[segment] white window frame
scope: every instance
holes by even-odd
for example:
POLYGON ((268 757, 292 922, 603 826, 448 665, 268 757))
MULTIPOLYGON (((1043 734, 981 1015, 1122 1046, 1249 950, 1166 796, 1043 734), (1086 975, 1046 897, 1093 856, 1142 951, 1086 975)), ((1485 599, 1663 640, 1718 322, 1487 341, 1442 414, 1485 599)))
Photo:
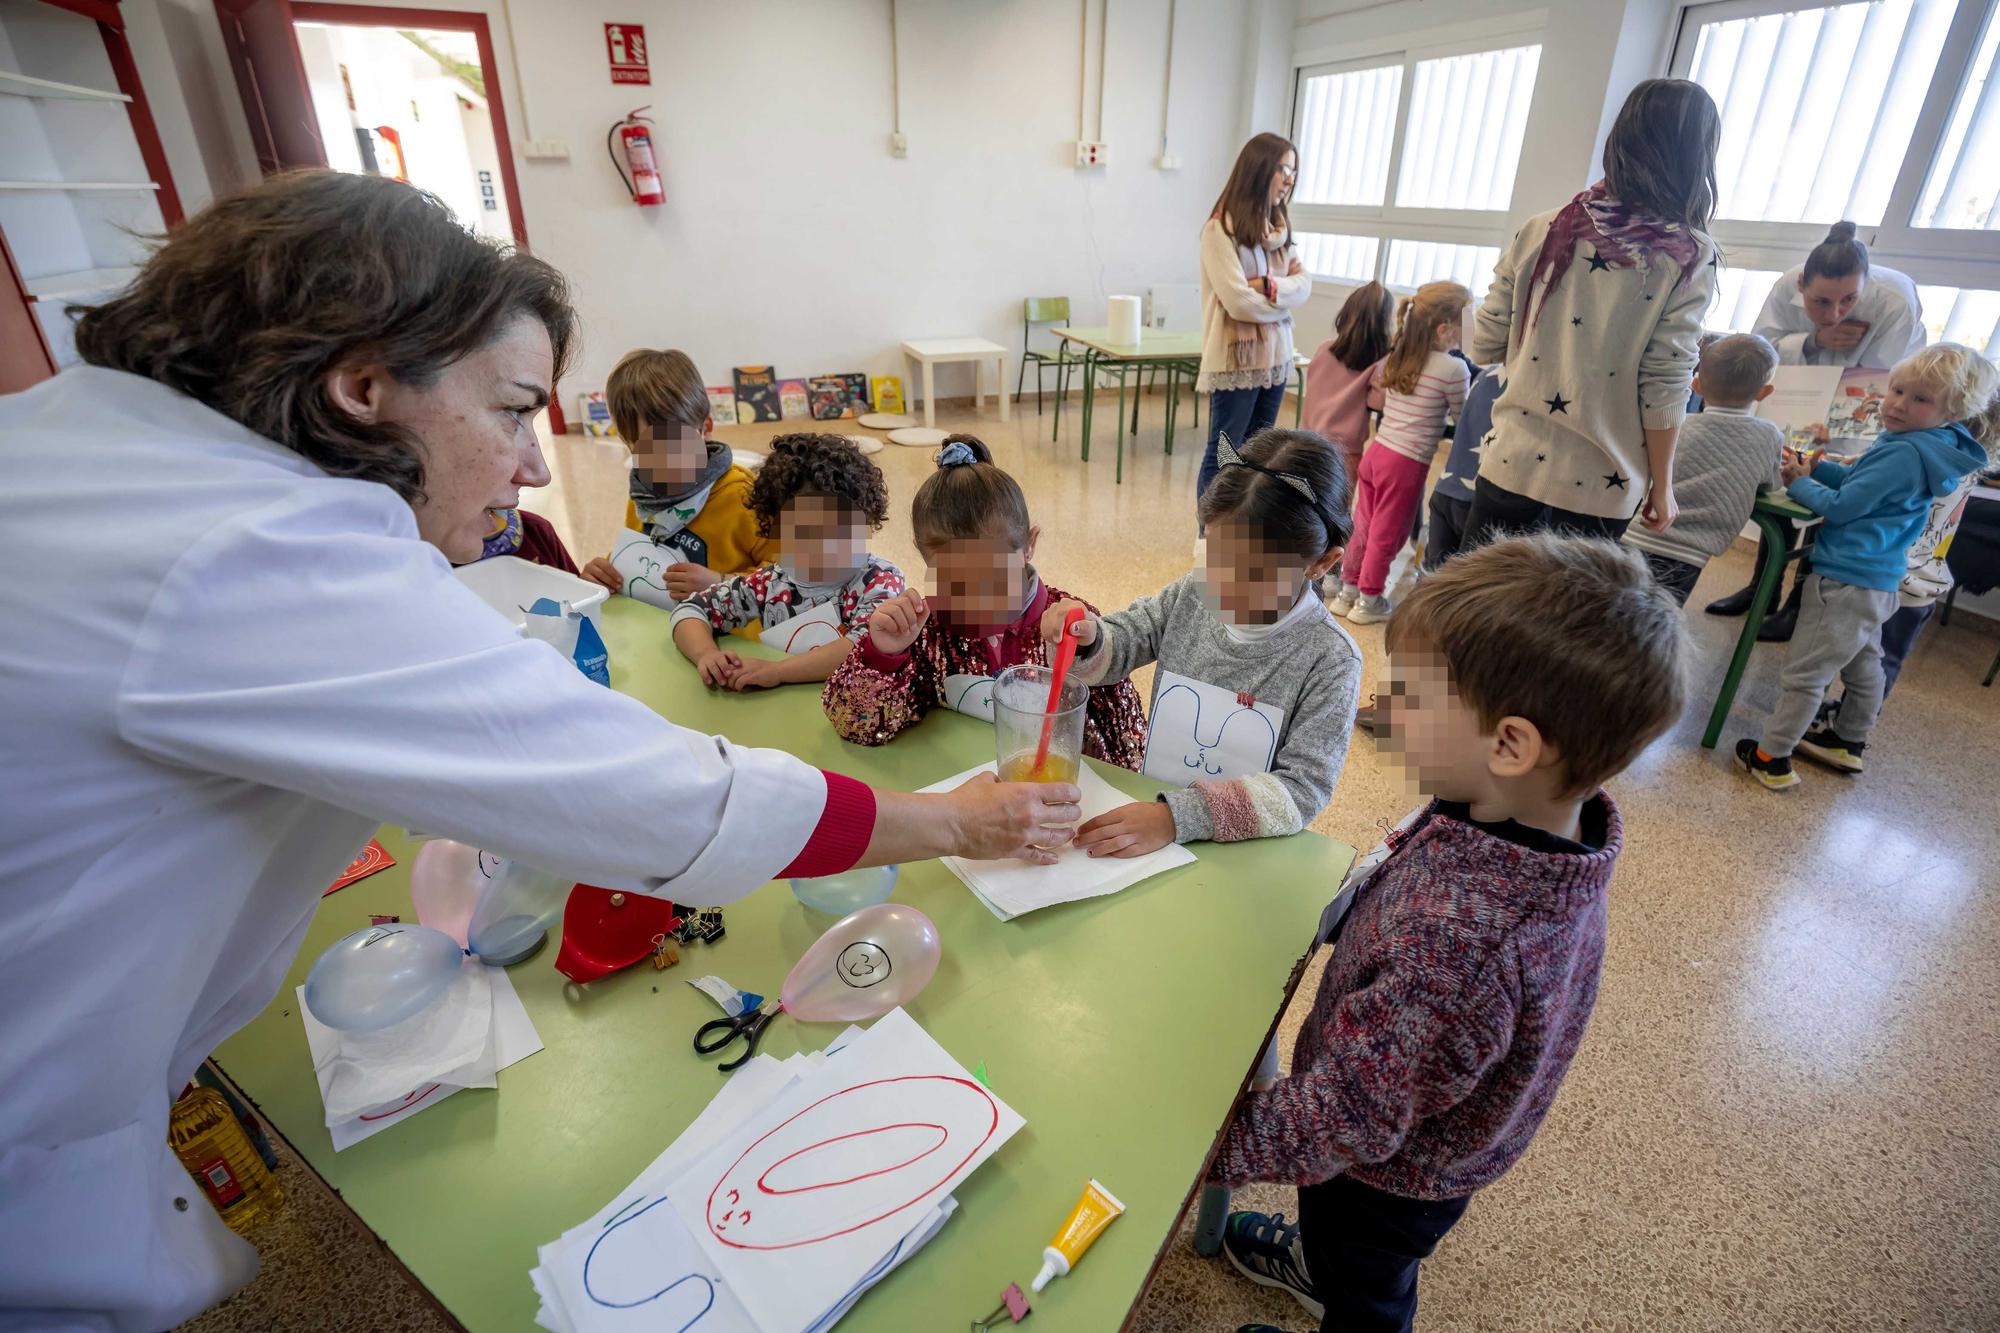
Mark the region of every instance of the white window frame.
MULTIPOLYGON (((1971 64, 1986 22, 2000 23, 2000 0, 1959 0, 1880 223, 1858 231, 1875 261, 1908 274, 1915 283, 1978 289, 2000 289, 2000 232, 1912 226, 1911 219, 1944 136, 1952 108, 1971 72, 1971 64)), ((1802 263, 1807 252, 1822 240, 1832 219, 1810 223, 1768 223, 1717 218, 1711 229, 1728 262, 1745 268, 1787 271, 1802 263)), ((1819 0, 1715 0, 1681 7, 1668 70, 1672 78, 1690 77, 1699 28, 1706 23, 1751 18, 1818 7, 1819 0)))
MULTIPOLYGON (((1340 233, 1378 239, 1373 279, 1382 280, 1392 242, 1399 240, 1504 248, 1512 237, 1509 209, 1479 210, 1402 207, 1395 205, 1418 62, 1544 43, 1542 15, 1537 12, 1512 25, 1479 24, 1480 34, 1446 42, 1390 39, 1369 49, 1327 59, 1327 51, 1295 59, 1289 122, 1294 143, 1299 140, 1303 82, 1309 78, 1401 65, 1403 70, 1388 162, 1384 205, 1374 206, 1291 203, 1289 213, 1294 231, 1340 233)), ((1356 279, 1337 275, 1314 275, 1325 282, 1354 286, 1356 279)))

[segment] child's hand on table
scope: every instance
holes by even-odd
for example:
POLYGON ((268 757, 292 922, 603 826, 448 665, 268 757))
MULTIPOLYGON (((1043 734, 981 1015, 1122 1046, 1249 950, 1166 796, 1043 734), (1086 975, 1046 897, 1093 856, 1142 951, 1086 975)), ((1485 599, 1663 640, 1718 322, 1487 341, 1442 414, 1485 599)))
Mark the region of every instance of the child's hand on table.
POLYGON ((727 682, 728 688, 735 691, 773 688, 786 682, 782 669, 784 662, 759 659, 739 660, 737 667, 727 682))
POLYGON ((587 562, 580 572, 580 576, 589 581, 600 585, 615 593, 622 592, 624 578, 606 557, 596 557, 587 562))
POLYGON ((664 572, 668 591, 677 600, 683 600, 719 582, 721 576, 713 570, 698 564, 682 562, 669 565, 664 572))
POLYGON ((914 589, 907 590, 885 602, 872 613, 868 622, 869 637, 875 649, 884 655, 893 656, 906 651, 913 645, 930 618, 931 612, 922 593, 914 589))
POLYGON ((1124 805, 1084 823, 1078 830, 1076 844, 1092 857, 1128 858, 1141 856, 1173 843, 1176 830, 1171 810, 1164 802, 1152 801, 1124 805))
POLYGON ((714 648, 694 659, 694 663, 704 685, 732 688, 741 688, 736 682, 745 665, 740 657, 734 652, 719 648, 714 648))
POLYGON ((1787 485, 1810 474, 1812 463, 1809 457, 1788 448, 1780 458, 1780 476, 1787 485))
POLYGON ((1099 622, 1097 616, 1091 613, 1078 601, 1067 599, 1049 605, 1040 621, 1041 636, 1046 643, 1053 645, 1059 642, 1067 613, 1073 609, 1086 610, 1083 618, 1076 624, 1076 640, 1079 648, 1087 648, 1096 643, 1099 636, 1099 622))

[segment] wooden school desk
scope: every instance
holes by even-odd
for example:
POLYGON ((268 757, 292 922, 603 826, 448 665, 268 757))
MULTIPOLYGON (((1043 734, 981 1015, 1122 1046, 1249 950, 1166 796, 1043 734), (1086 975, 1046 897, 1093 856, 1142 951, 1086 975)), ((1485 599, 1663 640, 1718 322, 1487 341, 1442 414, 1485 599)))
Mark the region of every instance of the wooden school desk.
MULTIPOLYGON (((905 865, 894 900, 921 907, 939 926, 944 961, 910 1012, 967 1069, 985 1063, 993 1089, 1026 1118, 1025 1128, 955 1192, 961 1208, 923 1252, 865 1296, 841 1330, 957 1329, 991 1311, 1008 1282, 1026 1283, 1088 1178, 1096 1177, 1128 1206, 1078 1266, 1032 1301, 1038 1333, 1115 1329, 1136 1300, 1279 1013, 1289 979, 1354 853, 1347 846, 1304 832, 1289 838, 1197 846, 1198 861, 1110 896, 998 921, 938 862, 905 865)), ((603 1206, 677 1136, 722 1084, 714 1062, 691 1051, 694 1029, 720 1011, 684 979, 711 973, 773 998, 793 962, 832 920, 806 910, 780 882, 726 907, 726 939, 684 947, 679 967, 656 972, 648 962, 579 989, 553 971, 557 939, 509 972, 547 1049, 500 1073, 498 1090, 466 1090, 336 1155, 331 1149, 294 991, 325 947, 384 911, 412 920, 407 871, 417 847, 400 829, 380 834, 398 865, 325 898, 276 1002, 216 1052, 217 1063, 449 1312, 473 1330, 531 1330, 536 1300, 527 1276, 538 1247, 603 1206)), ((817 685, 751 695, 709 693, 669 641, 667 613, 618 595, 603 610, 613 684, 682 724, 797 753, 809 762, 909 791, 993 759, 992 727, 944 710, 875 751, 840 742, 821 714, 817 685)), ((778 1018, 759 1049, 776 1057, 824 1046, 841 1028, 778 1018)), ((1142 799, 1160 784, 1100 765, 1114 784, 1142 799)), ((735 652, 770 657, 761 645, 733 639, 735 652)))

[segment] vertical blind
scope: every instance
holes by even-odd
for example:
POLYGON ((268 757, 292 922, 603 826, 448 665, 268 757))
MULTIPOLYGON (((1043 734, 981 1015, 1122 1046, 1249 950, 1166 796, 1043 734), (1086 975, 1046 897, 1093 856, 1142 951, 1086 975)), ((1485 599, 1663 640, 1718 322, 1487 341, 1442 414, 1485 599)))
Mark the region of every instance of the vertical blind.
POLYGON ((1769 222, 1832 222, 1846 217, 1864 226, 1880 224, 1949 28, 1955 0, 1872 0, 1700 23, 1689 77, 1711 92, 1722 114, 1722 145, 1717 164, 1720 218, 1769 222))
POLYGON ((1384 201, 1403 71, 1399 64, 1308 77, 1301 81, 1297 143, 1301 167, 1293 194, 1297 202, 1310 204, 1380 206, 1384 201))
POLYGON ((1409 119, 1404 139, 1395 201, 1399 207, 1502 210, 1509 206, 1539 62, 1539 44, 1423 60, 1415 65, 1409 119))

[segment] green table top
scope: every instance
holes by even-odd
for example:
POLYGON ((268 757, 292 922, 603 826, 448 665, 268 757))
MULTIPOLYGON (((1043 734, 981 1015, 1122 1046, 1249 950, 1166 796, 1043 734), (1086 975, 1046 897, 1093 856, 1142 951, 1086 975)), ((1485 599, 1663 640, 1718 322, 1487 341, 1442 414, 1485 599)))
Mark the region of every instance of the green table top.
POLYGON ((1200 358, 1203 350, 1203 338, 1200 332, 1174 331, 1142 328, 1139 344, 1112 342, 1109 327, 1059 327, 1052 330, 1054 335, 1092 348, 1101 357, 1122 360, 1200 358))
POLYGON ((1784 494, 1759 495, 1754 506, 1754 511, 1770 515, 1801 520, 1816 520, 1821 516, 1784 494))
MULTIPOLYGON (((1347 846, 1305 832, 1291 838, 1197 846, 1198 860, 1112 896, 1051 908, 1002 924, 936 861, 905 866, 894 897, 931 915, 945 944, 940 971, 909 1011, 967 1069, 985 1063, 994 1089, 1026 1119, 1026 1127, 956 1191, 961 1208, 920 1256, 869 1293, 841 1325, 855 1330, 955 1327, 991 1311, 1008 1282, 1026 1283, 1087 1179, 1095 1176, 1128 1206, 1075 1271, 1034 1299, 1038 1330, 1114 1329, 1136 1299, 1276 1018, 1293 968, 1354 853, 1347 846)), ((531 1328, 536 1301, 527 1276, 538 1248, 603 1205, 678 1135, 721 1085, 713 1063, 692 1053, 693 1029, 718 1011, 683 979, 712 972, 768 996, 831 919, 805 909, 781 883, 727 907, 727 937, 716 946, 690 945, 679 967, 660 973, 645 963, 584 987, 568 986, 552 966, 557 940, 509 972, 547 1049, 500 1073, 498 1090, 466 1090, 337 1155, 332 1150, 293 990, 322 950, 381 911, 411 915, 407 869, 417 846, 400 829, 384 828, 380 839, 399 864, 324 900, 277 1001, 215 1053, 218 1062, 283 1134, 455 1317, 474 1330, 531 1328)), ((744 696, 707 692, 669 642, 666 612, 614 596, 602 615, 614 685, 678 721, 749 744, 776 746, 882 786, 913 790, 992 758, 990 726, 944 711, 875 751, 842 743, 820 716, 817 686, 744 696)), ((760 1048, 777 1057, 824 1046, 841 1028, 779 1019, 760 1048)), ((1149 778, 1100 766, 1100 772, 1137 797, 1160 789, 1149 778)), ((759 644, 733 640, 736 651, 771 657, 759 644)))

